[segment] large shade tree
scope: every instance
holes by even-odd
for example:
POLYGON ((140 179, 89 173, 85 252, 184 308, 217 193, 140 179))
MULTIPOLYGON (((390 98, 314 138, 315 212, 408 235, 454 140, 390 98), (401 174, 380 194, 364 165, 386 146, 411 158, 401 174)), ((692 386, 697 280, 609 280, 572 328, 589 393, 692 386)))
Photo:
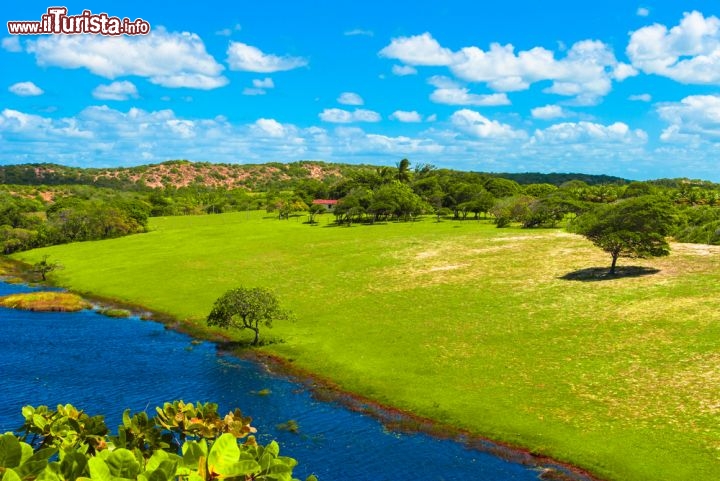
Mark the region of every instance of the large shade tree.
POLYGON ((587 238, 612 256, 612 261, 609 274, 615 274, 618 257, 641 258, 669 255, 669 246, 666 238, 675 223, 674 207, 666 201, 655 196, 643 196, 616 202, 612 204, 600 205, 578 217, 573 224, 573 230, 587 238))

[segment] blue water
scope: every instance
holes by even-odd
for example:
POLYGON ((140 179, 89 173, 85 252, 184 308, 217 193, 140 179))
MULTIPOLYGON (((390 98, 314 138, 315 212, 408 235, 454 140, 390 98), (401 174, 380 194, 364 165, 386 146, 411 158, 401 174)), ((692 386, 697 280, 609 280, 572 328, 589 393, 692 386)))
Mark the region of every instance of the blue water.
MULTIPOLYGON (((193 344, 189 337, 164 328, 162 324, 136 319, 114 319, 89 311, 74 313, 37 313, 0 308, 0 394, 0 432, 17 429, 22 422, 21 407, 27 404, 52 406, 70 403, 90 414, 104 414, 109 427, 114 431, 125 408, 135 411, 150 410, 166 401, 177 399, 219 403, 222 413, 237 407, 252 417, 261 443, 277 439, 283 453, 300 461, 295 470, 296 477, 303 479, 313 472, 321 481, 342 480, 399 481, 406 480, 537 480, 538 469, 508 462, 483 452, 469 449, 459 442, 435 439, 423 434, 404 434, 387 431, 377 420, 335 404, 315 400, 302 385, 269 373, 254 363, 219 354, 212 343, 193 344), (292 419, 299 423, 299 435, 279 430, 276 425, 292 419), (254 393, 269 388, 271 395, 261 396, 254 393)), ((29 287, 0 283, 0 295, 33 290, 29 287)))

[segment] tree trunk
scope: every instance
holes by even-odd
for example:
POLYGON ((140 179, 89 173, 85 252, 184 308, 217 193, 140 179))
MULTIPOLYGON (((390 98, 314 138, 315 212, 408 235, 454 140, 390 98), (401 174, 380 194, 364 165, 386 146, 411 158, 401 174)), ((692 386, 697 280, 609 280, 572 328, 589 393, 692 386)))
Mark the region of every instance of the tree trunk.
POLYGON ((254 339, 252 343, 253 346, 257 346, 257 345, 259 341, 259 329, 256 327, 251 327, 250 329, 254 331, 254 339))
POLYGON ((611 267, 609 273, 609 275, 615 275, 616 263, 619 256, 620 255, 616 253, 612 253, 612 262, 611 267))

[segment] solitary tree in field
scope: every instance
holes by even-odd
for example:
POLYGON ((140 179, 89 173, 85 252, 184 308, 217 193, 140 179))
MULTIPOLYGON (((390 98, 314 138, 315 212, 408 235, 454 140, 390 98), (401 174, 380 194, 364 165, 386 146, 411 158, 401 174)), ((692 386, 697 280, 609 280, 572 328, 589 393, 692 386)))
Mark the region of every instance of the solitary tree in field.
POLYGON ((620 201, 612 204, 601 205, 579 216, 573 224, 573 230, 591 240, 594 244, 610 254, 613 260, 608 274, 614 275, 618 257, 641 258, 669 255, 669 246, 665 238, 675 221, 673 206, 659 198, 652 196, 644 196, 620 201))
POLYGON ((278 300, 272 292, 264 288, 252 288, 240 287, 226 292, 216 300, 212 310, 207 319, 207 325, 212 326, 218 326, 224 328, 250 329, 254 334, 253 346, 258 344, 260 327, 262 325, 271 328, 273 320, 289 319, 293 315, 288 311, 281 309, 278 300))
POLYGON ((42 280, 44 281, 48 280, 46 278, 47 274, 53 271, 61 268, 61 265, 56 262, 52 262, 48 261, 49 255, 44 255, 42 259, 38 262, 33 265, 33 271, 40 274, 42 280))

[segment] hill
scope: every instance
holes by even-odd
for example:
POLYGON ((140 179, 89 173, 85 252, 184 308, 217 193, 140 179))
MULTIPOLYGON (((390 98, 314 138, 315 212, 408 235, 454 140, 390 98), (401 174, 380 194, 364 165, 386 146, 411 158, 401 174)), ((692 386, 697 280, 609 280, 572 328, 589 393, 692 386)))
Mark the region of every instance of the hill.
MULTIPOLYGON (((151 164, 132 167, 94 168, 81 168, 45 163, 0 166, 0 183, 18 185, 88 185, 126 190, 143 190, 161 187, 185 187, 192 184, 232 189, 239 188, 254 191, 266 190, 270 188, 286 188, 303 179, 314 179, 330 183, 361 170, 375 170, 379 166, 356 164, 328 163, 320 161, 300 161, 291 163, 241 164, 217 164, 184 160, 172 160, 157 164, 151 164)), ((512 174, 490 174, 511 179, 521 184, 544 183, 559 185, 570 180, 580 180, 590 185, 609 183, 627 183, 625 179, 610 176, 569 173, 534 173, 512 174)))

